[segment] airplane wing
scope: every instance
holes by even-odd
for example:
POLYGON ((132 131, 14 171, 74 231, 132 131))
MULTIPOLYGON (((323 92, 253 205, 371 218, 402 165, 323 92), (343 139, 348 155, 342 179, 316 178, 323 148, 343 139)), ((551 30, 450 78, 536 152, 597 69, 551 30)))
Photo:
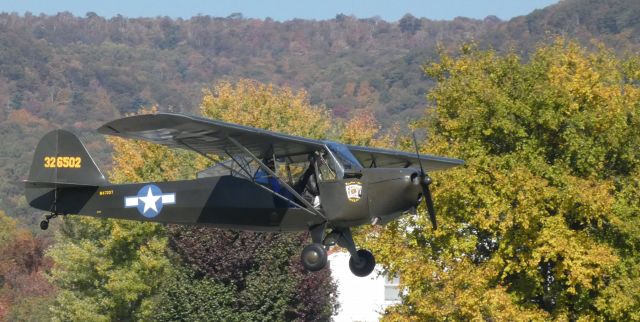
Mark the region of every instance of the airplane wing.
MULTIPOLYGON (((299 162, 307 159, 307 155, 325 147, 325 142, 318 140, 284 134, 261 129, 193 116, 170 113, 151 114, 131 116, 115 120, 107 123, 98 129, 99 133, 133 139, 143 140, 170 147, 196 150, 202 153, 209 153, 217 155, 234 155, 245 154, 241 149, 229 141, 227 137, 233 138, 257 157, 263 159, 275 155, 279 157, 289 157, 300 156, 299 162)), ((418 159, 415 153, 367 147, 347 145, 352 154, 359 160, 364 167, 406 167, 411 166, 418 167, 418 159)), ((420 160, 427 171, 440 170, 464 164, 462 160, 448 158, 429 155, 420 155, 420 160)))
MULTIPOLYGON (((377 148, 359 146, 347 145, 347 147, 350 151, 361 163, 365 167, 407 167, 411 166, 415 167, 419 167, 418 158, 415 153, 377 148)), ((465 164, 463 160, 429 155, 420 154, 419 158, 423 166, 426 171, 435 171, 445 169, 465 164)))
POLYGON ((325 145, 322 141, 295 136, 214 120, 181 114, 165 113, 130 116, 109 122, 98 129, 99 133, 133 139, 143 140, 171 147, 197 150, 203 153, 209 153, 217 155, 236 155, 245 153, 227 139, 227 137, 233 138, 259 158, 263 159, 275 155, 280 157, 301 155, 306 160, 308 154, 320 149, 325 145))

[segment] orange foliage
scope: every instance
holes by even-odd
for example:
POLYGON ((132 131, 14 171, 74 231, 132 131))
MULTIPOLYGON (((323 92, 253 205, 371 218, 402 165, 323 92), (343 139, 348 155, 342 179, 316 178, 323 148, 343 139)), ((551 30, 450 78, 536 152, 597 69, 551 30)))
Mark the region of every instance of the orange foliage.
POLYGON ((27 230, 18 228, 16 222, 0 211, 0 321, 5 320, 12 306, 26 298, 48 296, 54 292, 54 288, 47 280, 43 273, 51 267, 51 260, 43 256, 47 244, 44 240, 35 237, 27 230))
POLYGON ((21 124, 29 124, 36 123, 43 126, 47 125, 48 122, 42 119, 35 116, 28 111, 24 109, 17 109, 19 110, 14 110, 9 113, 7 120, 10 122, 21 124))
POLYGON ((384 134, 380 134, 381 127, 373 113, 369 111, 364 111, 357 114, 347 121, 344 125, 340 139, 344 143, 348 144, 389 148, 394 144, 394 136, 391 132, 384 134))

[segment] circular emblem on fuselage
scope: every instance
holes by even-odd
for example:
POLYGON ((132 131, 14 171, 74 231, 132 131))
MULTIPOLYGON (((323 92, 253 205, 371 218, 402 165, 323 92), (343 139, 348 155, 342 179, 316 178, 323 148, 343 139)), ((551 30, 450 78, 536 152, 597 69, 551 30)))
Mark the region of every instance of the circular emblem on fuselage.
POLYGON ((345 184, 346 192, 348 200, 352 202, 356 202, 360 200, 362 195, 362 185, 360 182, 356 181, 352 181, 350 182, 346 182, 345 184))
POLYGON ((163 205, 170 204, 175 204, 175 193, 165 193, 165 195, 157 185, 149 184, 142 187, 138 192, 136 196, 131 196, 125 197, 125 207, 130 208, 135 207, 142 216, 149 218, 154 218, 161 212, 163 205))

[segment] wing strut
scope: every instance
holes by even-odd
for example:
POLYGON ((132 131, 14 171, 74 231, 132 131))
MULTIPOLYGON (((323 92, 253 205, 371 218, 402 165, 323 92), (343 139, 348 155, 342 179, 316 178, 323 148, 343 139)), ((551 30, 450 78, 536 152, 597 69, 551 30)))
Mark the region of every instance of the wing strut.
POLYGON ((227 139, 237 147, 242 150, 258 163, 260 167, 270 175, 275 178, 294 196, 301 202, 305 205, 307 210, 313 214, 327 220, 324 214, 323 214, 299 194, 286 182, 277 176, 276 173, 267 166, 245 147, 232 137, 228 136, 227 135, 227 139))
MULTIPOLYGON (((243 170, 247 176, 247 178, 251 179, 252 177, 252 176, 249 170, 247 170, 244 165, 240 163, 240 161, 235 158, 225 149, 225 153, 243 170)), ((245 160, 245 165, 249 166, 248 165, 248 162, 247 164, 245 160)))

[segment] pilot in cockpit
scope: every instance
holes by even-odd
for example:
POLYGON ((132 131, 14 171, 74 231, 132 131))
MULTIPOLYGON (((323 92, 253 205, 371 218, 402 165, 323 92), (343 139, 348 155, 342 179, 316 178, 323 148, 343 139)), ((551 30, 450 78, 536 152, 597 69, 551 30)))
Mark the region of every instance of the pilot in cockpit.
POLYGON ((313 155, 309 155, 309 166, 294 186, 294 189, 304 198, 316 208, 320 208, 320 200, 315 168, 314 157, 313 155))
MULTIPOLYGON (((293 186, 293 189, 316 208, 320 208, 320 200, 315 168, 314 155, 309 155, 309 166, 293 186)), ((284 187, 278 178, 271 176, 268 172, 261 168, 256 171, 254 178, 255 182, 264 186, 286 198, 293 200, 295 199, 291 192, 284 187)), ((273 158, 270 158, 263 161, 267 167, 275 173, 276 169, 275 163, 273 158)), ((281 204, 286 201, 279 197, 275 197, 276 204, 281 204)))
MULTIPOLYGON (((270 175, 268 172, 261 168, 259 168, 256 172, 254 176, 255 182, 271 188, 273 191, 279 192, 282 188, 278 180, 270 175)), ((262 160, 268 168, 274 172, 276 172, 275 163, 273 158, 269 158, 269 159, 262 160)))

